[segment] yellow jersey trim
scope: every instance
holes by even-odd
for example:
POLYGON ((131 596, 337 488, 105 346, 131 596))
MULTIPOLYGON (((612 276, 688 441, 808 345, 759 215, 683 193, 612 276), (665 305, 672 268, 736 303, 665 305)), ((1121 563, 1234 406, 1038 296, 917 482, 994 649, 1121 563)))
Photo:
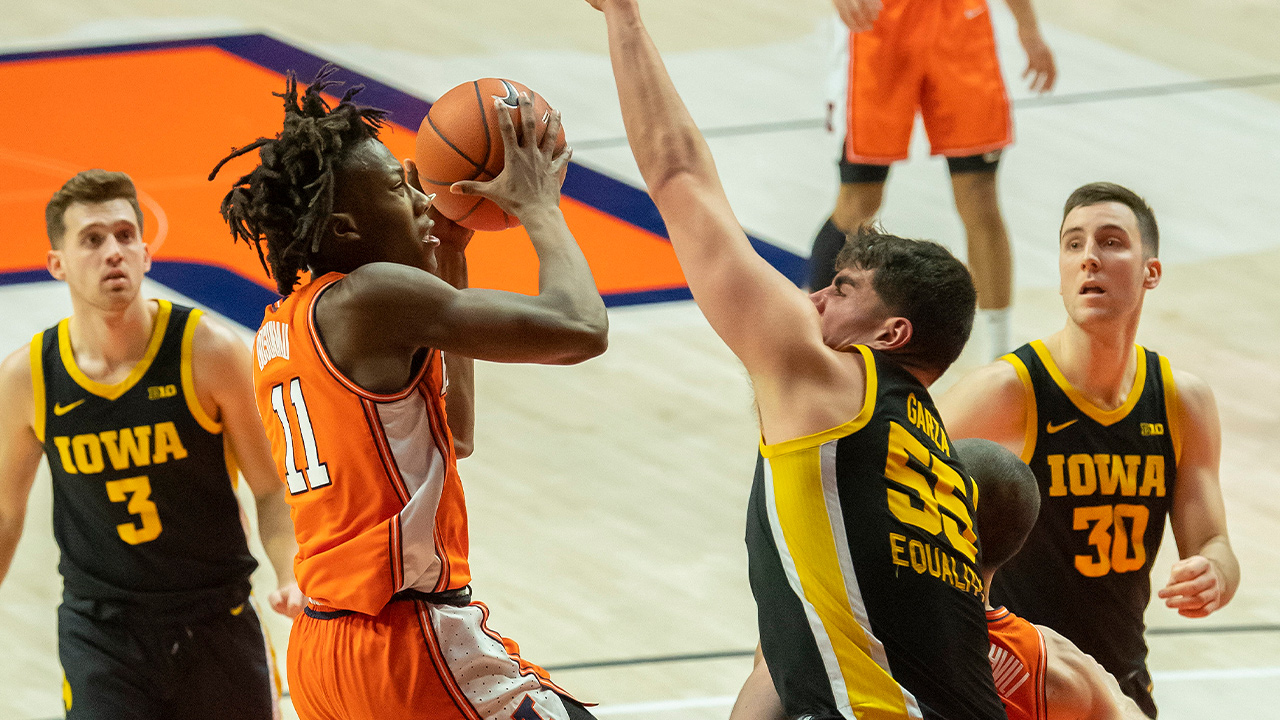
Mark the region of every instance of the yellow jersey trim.
POLYGON ((1024 388, 1025 410, 1024 445, 1019 458, 1025 463, 1029 464, 1034 454, 1038 436, 1038 411, 1034 387, 1027 367, 1019 357, 1011 353, 1000 358, 1013 366, 1024 388))
POLYGON ((762 436, 760 443, 760 451, 764 458, 772 458, 792 452, 821 445, 826 442, 853 434, 865 426, 874 413, 877 390, 877 372, 874 357, 870 349, 862 345, 856 345, 855 348, 862 354, 866 371, 866 386, 863 405, 858 415, 851 420, 838 426, 819 432, 770 445, 765 443, 762 436))
POLYGON ((223 425, 211 417, 202 406, 195 389, 193 371, 193 342, 195 332, 199 319, 204 313, 198 309, 193 309, 189 314, 183 333, 181 348, 180 373, 184 396, 189 412, 206 431, 212 434, 222 433, 223 425))
POLYGON ((1182 447, 1181 422, 1181 406, 1170 363, 1166 357, 1160 355, 1159 359, 1164 389, 1164 399, 1167 419, 1169 426, 1170 438, 1174 447, 1175 455, 1175 465, 1180 462, 1182 447))
POLYGON ((45 440, 46 410, 46 392, 43 365, 42 351, 43 345, 43 332, 36 334, 32 339, 29 351, 33 398, 33 407, 32 428, 37 439, 43 444, 45 440))
POLYGON ((58 337, 60 356, 67 373, 81 387, 91 393, 109 400, 117 399, 134 386, 148 371, 161 346, 169 320, 171 309, 171 302, 164 300, 157 300, 159 307, 154 323, 149 344, 142 359, 134 367, 126 378, 114 384, 101 383, 88 377, 76 364, 69 334, 69 318, 62 320, 58 326, 58 337))
POLYGON ((1042 340, 1035 340, 1030 344, 1055 382, 1077 409, 1103 426, 1109 426, 1125 418, 1137 404, 1145 385, 1147 366, 1144 349, 1138 345, 1133 346, 1137 359, 1136 373, 1133 385, 1124 403, 1118 408, 1111 410, 1105 410, 1088 401, 1065 377, 1050 354, 1042 340))

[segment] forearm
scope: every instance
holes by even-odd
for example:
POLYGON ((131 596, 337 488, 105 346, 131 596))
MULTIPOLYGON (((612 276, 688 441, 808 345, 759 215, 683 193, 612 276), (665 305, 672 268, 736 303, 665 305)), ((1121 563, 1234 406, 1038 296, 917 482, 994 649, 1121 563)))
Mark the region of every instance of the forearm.
POLYGON ((663 210, 661 189, 673 176, 688 173, 719 184, 709 149, 678 94, 655 46, 643 25, 637 5, 633 0, 611 0, 605 7, 611 59, 627 136, 639 169, 659 209, 663 210))
POLYGON ((1019 32, 1039 32, 1038 22, 1037 17, 1032 4, 1032 0, 1005 0, 1017 23, 1019 32))
POLYGON ((530 237, 539 261, 539 292, 537 300, 550 305, 550 309, 579 325, 587 333, 604 333, 607 329, 607 314, 586 258, 565 223, 564 217, 558 207, 550 207, 526 214, 521 219, 530 237))
MULTIPOLYGON (((444 353, 448 393, 446 399, 446 410, 447 420, 453 439, 456 456, 460 458, 468 457, 472 453, 474 430, 474 396, 473 359, 456 353, 444 353)), ((439 276, 455 288, 464 289, 469 286, 465 251, 453 245, 442 245, 437 251, 438 268, 439 276)))
POLYGON ((22 533, 24 522, 22 517, 15 520, 6 519, 0 520, 0 584, 2 584, 8 573, 22 533))
POLYGON ((284 499, 284 490, 280 490, 255 498, 259 535, 268 559, 271 563, 276 575, 279 588, 294 582, 293 562, 297 551, 297 545, 287 503, 284 499))

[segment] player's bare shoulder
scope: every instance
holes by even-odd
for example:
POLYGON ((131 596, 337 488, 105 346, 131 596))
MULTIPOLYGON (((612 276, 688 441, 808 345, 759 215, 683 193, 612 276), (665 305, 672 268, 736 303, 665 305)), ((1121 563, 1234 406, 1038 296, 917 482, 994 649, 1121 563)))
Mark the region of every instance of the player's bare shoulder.
POLYGON ((1025 443, 1028 401, 1028 388, 1013 365, 1003 360, 998 360, 967 374, 938 398, 937 406, 949 434, 955 438, 984 438, 998 443, 1020 455, 1025 443))
POLYGON ((31 361, 31 343, 27 343, 8 355, 0 365, 0 425, 8 429, 24 426, 31 427, 34 415, 34 391, 31 361))
POLYGON ((1045 687, 1046 713, 1047 717, 1075 720, 1143 720, 1145 716, 1134 702, 1122 693, 1115 679, 1092 657, 1081 650, 1069 640, 1047 626, 1035 625, 1045 640, 1045 687))

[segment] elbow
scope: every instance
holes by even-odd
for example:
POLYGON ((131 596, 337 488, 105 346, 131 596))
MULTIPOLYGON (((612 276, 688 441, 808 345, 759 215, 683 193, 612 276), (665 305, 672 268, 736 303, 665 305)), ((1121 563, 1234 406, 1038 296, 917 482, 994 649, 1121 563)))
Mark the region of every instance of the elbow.
POLYGON ((554 364, 565 365, 577 364, 601 355, 608 349, 608 325, 607 316, 602 312, 602 318, 597 322, 585 322, 569 330, 566 334, 561 353, 554 364))
POLYGON ((453 439, 453 445, 456 459, 463 459, 471 456, 474 450, 474 445, 472 440, 468 439, 461 439, 455 436, 453 439))

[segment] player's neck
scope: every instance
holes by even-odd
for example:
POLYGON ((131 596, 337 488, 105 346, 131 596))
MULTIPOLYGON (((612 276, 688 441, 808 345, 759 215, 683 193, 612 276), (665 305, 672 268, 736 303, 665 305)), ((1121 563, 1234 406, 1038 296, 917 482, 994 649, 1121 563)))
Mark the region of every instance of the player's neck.
POLYGON ((155 320, 159 307, 157 302, 139 296, 133 301, 119 309, 106 310, 73 300, 73 313, 69 321, 68 331, 76 363, 82 371, 92 379, 109 382, 111 377, 122 372, 126 373, 143 358, 150 343, 155 320))
POLYGON ((1130 331, 1105 332, 1089 331, 1069 322, 1063 330, 1045 339, 1045 345, 1066 380, 1088 400, 1102 409, 1112 409, 1122 406, 1136 380, 1137 360, 1135 349, 1136 326, 1130 331))

